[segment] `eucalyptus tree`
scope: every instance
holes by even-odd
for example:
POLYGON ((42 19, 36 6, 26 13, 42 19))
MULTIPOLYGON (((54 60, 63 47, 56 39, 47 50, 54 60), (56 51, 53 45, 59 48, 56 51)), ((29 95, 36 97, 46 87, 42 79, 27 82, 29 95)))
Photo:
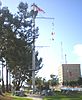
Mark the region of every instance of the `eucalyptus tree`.
MULTIPOLYGON (((5 52, 6 52, 9 45, 11 44, 12 39, 11 37, 11 41, 9 37, 11 36, 11 32, 12 32, 10 25, 9 25, 12 18, 12 14, 9 13, 8 7, 2 7, 4 8, 0 9, 0 60, 3 62, 3 58, 5 62, 6 61, 5 56, 5 52), (8 40, 8 38, 9 38, 9 39, 8 40)), ((2 91, 3 89, 4 82, 3 77, 3 69, 2 71, 2 91)), ((3 64, 2 65, 2 70, 3 68, 3 64)))
MULTIPOLYGON (((12 73, 13 79, 13 83, 17 90, 21 87, 23 82, 27 79, 31 78, 32 70, 29 69, 32 69, 32 48, 33 38, 35 34, 37 39, 38 37, 38 27, 37 27, 34 29, 32 29, 33 25, 32 20, 32 9, 29 13, 28 10, 28 4, 26 3, 20 2, 20 4, 18 6, 18 12, 15 14, 11 14, 9 11, 8 7, 3 7, 0 11, 0 53, 1 58, 3 57, 5 59, 6 65, 8 69, 12 73)), ((38 69, 42 68, 41 61, 42 63, 42 58, 38 59, 38 54, 37 52, 35 56, 36 60, 36 70, 34 71, 40 70, 38 69)))
MULTIPOLYGON (((20 81, 22 81, 21 83, 23 83, 23 82, 26 78, 27 75, 27 80, 30 76, 31 78, 32 70, 32 53, 33 47, 32 49, 33 40, 34 38, 38 38, 38 27, 37 27, 33 29, 34 25, 33 27, 34 23, 33 25, 32 20, 33 15, 32 17, 33 10, 32 9, 29 13, 28 10, 28 4, 26 3, 21 2, 18 7, 18 11, 16 15, 15 13, 14 20, 15 18, 13 26, 15 28, 13 29, 16 34, 17 38, 23 41, 24 41, 25 44, 23 45, 24 47, 22 48, 25 48, 25 53, 23 49, 22 49, 24 53, 23 52, 24 56, 23 55, 22 59, 18 60, 22 62, 22 61, 25 62, 19 65, 18 66, 17 68, 19 67, 20 69, 22 73, 23 77, 22 75, 22 79, 19 80, 20 76, 18 77, 19 74, 17 75, 16 76, 19 81, 18 83, 17 81, 18 85, 19 86, 20 86, 20 81), (26 53, 26 57, 25 59, 25 55, 26 53), (20 66, 22 67, 20 68, 19 66, 20 66), (26 51, 29 50, 28 52, 26 51), (23 74, 24 72, 24 76, 23 74)), ((42 58, 38 59, 38 53, 36 52, 35 58, 36 62, 35 60, 36 63, 35 64, 36 66, 35 71, 40 70, 38 69, 42 68, 41 61, 42 63, 42 58)), ((21 58, 20 55, 19 58, 21 58)), ((21 51, 20 54, 21 56, 21 51)), ((19 88, 18 86, 17 89, 19 88)), ((16 85, 17 87, 17 84, 16 85)))

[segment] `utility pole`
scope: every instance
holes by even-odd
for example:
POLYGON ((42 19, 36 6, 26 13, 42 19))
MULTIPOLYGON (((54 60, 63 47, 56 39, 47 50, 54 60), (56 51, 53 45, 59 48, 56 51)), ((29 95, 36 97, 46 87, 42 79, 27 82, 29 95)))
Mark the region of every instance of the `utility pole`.
POLYGON ((36 34, 35 23, 35 19, 38 13, 38 10, 37 12, 35 4, 32 5, 33 9, 31 10, 32 14, 32 25, 33 23, 32 28, 33 39, 32 50, 32 82, 33 94, 35 93, 35 44, 36 34))
MULTIPOLYGON (((53 19, 54 21, 54 18, 48 17, 37 17, 38 11, 42 11, 43 13, 45 12, 36 5, 34 4, 32 5, 33 9, 34 10, 31 10, 30 14, 32 18, 32 25, 33 23, 32 28, 33 34, 33 38, 32 51, 32 82, 33 94, 35 93, 35 69, 36 71, 35 66, 35 40, 37 36, 35 26, 35 20, 36 18, 43 19, 51 19, 52 20, 53 19)), ((43 47, 43 46, 42 45, 42 47, 43 47)))
MULTIPOLYGON (((32 85, 33 91, 34 94, 35 92, 35 34, 34 32, 33 41, 32 54, 32 84, 33 86, 32 85)), ((33 30, 35 30, 35 21, 34 17, 32 21, 33 23, 33 30)))

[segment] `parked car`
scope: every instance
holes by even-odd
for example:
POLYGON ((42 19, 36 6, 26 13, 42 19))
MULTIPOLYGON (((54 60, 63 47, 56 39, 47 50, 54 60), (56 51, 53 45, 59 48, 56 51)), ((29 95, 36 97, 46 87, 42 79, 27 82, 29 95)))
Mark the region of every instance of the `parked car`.
POLYGON ((42 90, 41 93, 42 97, 44 95, 47 95, 47 90, 42 90))
POLYGON ((50 96, 54 95, 54 92, 50 89, 46 90, 42 90, 41 95, 44 96, 50 96))

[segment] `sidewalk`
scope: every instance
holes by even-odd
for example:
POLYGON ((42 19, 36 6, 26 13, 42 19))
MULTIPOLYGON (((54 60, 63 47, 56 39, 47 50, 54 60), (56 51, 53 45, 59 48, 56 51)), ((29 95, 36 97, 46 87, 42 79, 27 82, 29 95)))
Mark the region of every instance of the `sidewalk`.
POLYGON ((42 98, 44 97, 36 94, 29 94, 28 93, 27 98, 32 98, 34 100, 44 100, 42 98))

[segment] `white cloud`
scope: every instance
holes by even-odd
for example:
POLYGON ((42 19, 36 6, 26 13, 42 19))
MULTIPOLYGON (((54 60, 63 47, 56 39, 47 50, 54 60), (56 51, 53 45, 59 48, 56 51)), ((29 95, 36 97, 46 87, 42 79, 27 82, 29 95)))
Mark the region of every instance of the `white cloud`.
POLYGON ((82 44, 78 44, 74 46, 74 51, 78 56, 82 57, 82 44))
POLYGON ((74 47, 74 52, 80 59, 82 62, 82 44, 76 44, 74 47))

